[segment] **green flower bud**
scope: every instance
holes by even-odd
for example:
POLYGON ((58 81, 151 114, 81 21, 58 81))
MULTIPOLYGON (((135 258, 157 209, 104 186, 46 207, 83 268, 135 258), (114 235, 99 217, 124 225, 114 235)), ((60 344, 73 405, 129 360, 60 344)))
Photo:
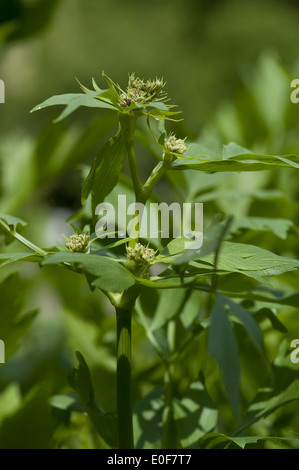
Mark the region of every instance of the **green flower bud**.
POLYGON ((165 143, 165 146, 170 153, 173 153, 182 154, 186 151, 185 138, 184 140, 180 139, 177 139, 174 134, 170 134, 168 138, 165 143))
POLYGON ((89 242, 89 235, 83 234, 72 234, 66 243, 66 247, 69 251, 74 252, 81 252, 83 253, 87 251, 89 242))
POLYGON ((141 244, 142 243, 136 243, 134 247, 126 247, 127 253, 127 257, 130 261, 132 265, 132 271, 136 274, 141 276, 148 271, 150 265, 154 262, 156 253, 154 250, 141 244))
POLYGON ((143 104, 150 100, 150 99, 157 98, 161 91, 164 86, 163 80, 157 78, 153 81, 149 80, 146 82, 135 76, 135 74, 130 74, 129 79, 128 86, 126 91, 120 95, 120 103, 122 107, 128 107, 133 102, 139 104, 143 104))

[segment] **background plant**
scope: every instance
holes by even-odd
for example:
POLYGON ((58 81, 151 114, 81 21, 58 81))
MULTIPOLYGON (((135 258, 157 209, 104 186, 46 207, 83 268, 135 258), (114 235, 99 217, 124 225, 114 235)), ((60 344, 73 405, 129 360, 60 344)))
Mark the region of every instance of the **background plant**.
MULTIPOLYGON (((156 38, 170 45, 165 65, 154 53, 153 39, 144 26, 151 23, 149 15, 140 15, 139 7, 130 12, 130 20, 142 33, 147 54, 138 55, 139 75, 147 77, 157 72, 166 78, 169 93, 184 112, 185 122, 166 126, 182 138, 186 135, 218 153, 223 143, 233 141, 258 153, 298 154, 297 129, 297 107, 289 101, 290 79, 296 76, 296 51, 292 21, 296 16, 296 8, 267 1, 263 32, 255 23, 257 4, 243 2, 241 15, 234 1, 220 3, 214 12, 202 3, 171 6, 167 14, 167 25, 171 14, 175 35, 168 29, 168 38, 161 31, 156 38), (175 69, 179 50, 188 71, 191 66, 193 71, 185 83, 175 69), (190 28, 190 19, 196 18, 197 7, 206 28, 190 28), (244 14, 244 8, 252 31, 239 26, 244 14), (225 61, 215 61, 215 52, 220 46, 225 61), (263 46, 271 46, 276 53, 265 53, 263 46), (134 14, 145 19, 142 24, 134 20, 134 14), (147 63, 139 62, 144 55, 147 63), (232 13, 238 20, 232 23, 232 13)), ((2 421, 1 446, 70 446, 92 447, 105 445, 96 434, 89 418, 78 411, 55 409, 55 415, 59 414, 59 426, 50 420, 49 396, 71 392, 65 385, 74 363, 73 350, 81 350, 91 370, 95 391, 104 410, 115 410, 115 361, 114 314, 98 289, 92 293, 77 274, 59 268, 51 267, 40 270, 36 264, 17 264, 22 282, 15 276, 10 292, 21 292, 26 299, 27 311, 41 309, 22 342, 22 348, 12 356, 16 347, 8 352, 6 365, 1 367, 1 387, 4 403, 11 403, 2 421), (26 420, 32 432, 25 435, 19 431, 26 420)), ((78 162, 90 163, 97 152, 102 139, 106 139, 116 126, 116 114, 109 111, 98 114, 96 109, 80 110, 66 122, 47 125, 48 113, 28 114, 29 109, 46 96, 73 88, 74 62, 71 54, 53 43, 59 40, 59 24, 69 24, 69 32, 76 31, 76 37, 92 37, 79 31, 74 7, 69 18, 67 2, 63 2, 52 28, 34 43, 17 43, 3 47, 1 76, 6 82, 9 99, 1 123, 2 213, 20 216, 32 224, 24 234, 40 246, 55 244, 60 230, 69 235, 66 228, 57 227, 58 221, 80 207, 79 189, 81 185, 78 171, 72 170, 78 162), (15 72, 31 56, 31 77, 15 72), (47 47, 46 63, 39 59, 38 48, 47 47)), ((197 199, 205 203, 205 221, 209 224, 216 212, 227 218, 231 214, 246 226, 236 229, 230 241, 252 244, 287 257, 298 258, 296 224, 298 216, 297 203, 297 171, 280 168, 266 172, 206 174, 191 171, 187 184, 178 170, 167 174, 167 179, 175 176, 175 187, 164 180, 157 187, 157 195, 164 200, 185 200, 186 189, 194 188, 197 199), (291 220, 272 222, 270 218, 291 220)), ((243 411, 256 395, 260 386, 267 386, 282 406, 268 409, 267 416, 243 431, 243 435, 287 436, 297 428, 297 402, 289 400, 296 395, 296 389, 280 402, 280 396, 297 377, 297 366, 290 362, 289 342, 297 335, 297 297, 288 298, 289 306, 281 299, 275 305, 277 317, 284 326, 275 330, 268 319, 260 320, 269 367, 266 372, 262 362, 254 361, 239 324, 233 322, 242 368, 241 382, 243 411)), ((174 368, 174 395, 179 401, 187 395, 188 385, 197 380, 199 371, 204 371, 208 391, 219 416, 216 428, 231 437, 237 427, 224 392, 220 392, 220 375, 204 353, 207 328, 184 356, 183 366, 174 368)), ((133 402, 137 403, 152 390, 163 387, 164 370, 160 360, 145 340, 142 326, 134 322, 133 402)), ((124 84, 124 70, 135 70, 138 51, 134 45, 127 54, 131 39, 110 41, 109 55, 100 50, 101 39, 95 35, 92 53, 101 55, 101 65, 124 84), (113 43, 118 45, 112 54, 113 43)), ((157 393, 145 403, 143 434, 138 445, 161 447, 159 407, 163 393, 157 393)), ((88 57, 85 40, 76 46, 76 57, 82 51, 78 75, 83 83, 89 83, 89 75, 98 75, 99 63, 84 62, 84 56, 88 57)), ((270 280, 276 289, 290 293, 296 292, 297 273, 291 271, 270 280)), ((137 143, 139 167, 144 182, 154 166, 147 150, 137 143)), ((141 303, 149 315, 159 303, 169 304, 166 290, 153 297, 153 290, 141 303), (147 299, 152 301, 152 309, 146 308, 147 299)), ((134 193, 125 176, 130 172, 125 162, 120 183, 110 195, 111 200, 126 187, 133 202, 134 193)), ((248 445, 296 446, 295 442, 277 441, 248 445)), ((117 12, 114 22, 123 22, 122 4, 111 6, 117 12)), ((201 412, 195 412, 182 421, 176 414, 175 421, 185 426, 201 412)), ((16 267, 7 265, 1 271, 4 280, 16 267)), ((191 314, 191 305, 199 312, 200 304, 194 300, 184 311, 191 314)), ((136 137, 145 142, 141 121, 136 137)), ((83 15, 96 17, 95 5, 83 15)), ((20 245, 15 243, 8 248, 20 251, 20 245)), ((80 29, 85 24, 80 10, 80 29)), ((236 445, 225 439, 221 445, 236 445)), ((199 427, 195 418, 191 430, 199 427)), ((107 3, 104 11, 107 16, 110 7, 107 3)), ((158 14, 162 23, 166 15, 158 14)), ((259 4, 259 16, 264 14, 259 4)))

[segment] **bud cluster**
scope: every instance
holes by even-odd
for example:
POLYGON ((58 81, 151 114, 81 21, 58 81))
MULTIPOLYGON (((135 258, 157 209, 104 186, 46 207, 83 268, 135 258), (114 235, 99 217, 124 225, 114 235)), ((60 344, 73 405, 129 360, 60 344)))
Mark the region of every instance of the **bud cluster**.
POLYGON ((138 104, 142 104, 150 99, 157 98, 161 91, 164 86, 164 83, 162 79, 148 80, 145 82, 139 78, 134 76, 136 75, 132 73, 129 77, 129 81, 128 86, 126 92, 122 93, 120 97, 121 106, 125 107, 129 106, 133 102, 138 104))
POLYGON ((85 234, 72 234, 66 243, 66 248, 72 252, 81 252, 83 253, 87 251, 89 240, 89 236, 85 234))
POLYGON ((143 245, 140 243, 136 243, 134 247, 126 247, 127 253, 127 257, 135 268, 135 272, 139 274, 144 273, 155 260, 155 251, 152 249, 143 245))
POLYGON ((168 138, 165 143, 165 146, 170 153, 174 153, 183 154, 186 150, 185 140, 176 138, 174 134, 170 134, 168 138))

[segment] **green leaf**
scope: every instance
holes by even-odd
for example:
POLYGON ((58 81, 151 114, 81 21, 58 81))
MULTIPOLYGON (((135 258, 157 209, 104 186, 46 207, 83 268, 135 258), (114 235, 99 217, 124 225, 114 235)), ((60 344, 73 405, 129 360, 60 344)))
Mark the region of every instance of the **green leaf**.
POLYGON ((154 317, 150 326, 151 331, 161 328, 179 312, 179 308, 181 305, 184 298, 185 294, 184 290, 174 290, 170 289, 159 293, 160 297, 158 307, 155 312, 154 317))
POLYGON ((10 253, 1 253, 0 256, 0 267, 3 267, 14 262, 23 261, 41 262, 43 259, 43 257, 36 255, 28 253, 22 253, 12 252, 10 253))
POLYGON ((185 242, 189 243, 193 241, 192 239, 182 237, 174 239, 166 246, 162 252, 162 256, 157 258, 158 261, 163 262, 168 262, 174 265, 182 265, 199 258, 203 258, 217 251, 221 242, 224 230, 227 220, 217 224, 211 225, 203 234, 203 242, 201 247, 196 249, 185 249, 185 242))
POLYGON ((32 112, 43 109, 50 106, 62 105, 66 106, 63 112, 56 118, 54 122, 58 122, 64 119, 75 111, 81 106, 88 107, 99 108, 103 108, 112 110, 116 111, 117 109, 112 103, 107 100, 107 96, 104 95, 105 90, 101 92, 97 91, 88 93, 75 93, 59 95, 56 95, 46 100, 40 104, 34 107, 31 111, 32 112), (101 95, 103 95, 104 100, 101 100, 101 95))
POLYGON ((271 396, 267 399, 265 399, 265 395, 261 389, 262 400, 260 399, 258 394, 255 400, 248 409, 248 413, 243 422, 236 430, 236 433, 239 433, 249 426, 272 413, 277 409, 295 400, 299 400, 299 378, 289 385, 287 389, 275 396, 271 396))
MULTIPOLYGON (((277 255, 271 252, 253 245, 237 243, 233 243, 225 241, 222 245, 218 262, 218 269, 231 273, 238 272, 242 273, 259 281, 263 281, 263 277, 272 276, 276 276, 283 273, 297 269, 299 266, 299 261, 289 258, 277 255)), ((213 257, 210 254, 203 259, 213 264, 213 257)))
POLYGON ((106 291, 115 292, 122 292, 135 283, 135 279, 133 275, 114 259, 98 255, 80 253, 60 252, 49 256, 43 263, 43 265, 51 265, 67 263, 66 265, 77 265, 84 271, 91 274, 96 278, 92 284, 97 287, 106 291))
POLYGON ((136 449, 161 449, 162 443, 162 425, 161 427, 165 397, 165 393, 164 389, 156 389, 150 393, 134 406, 133 415, 134 437, 136 449))
POLYGON ((218 294, 216 303, 211 314, 211 322, 208 334, 208 352, 217 362, 222 375, 223 383, 229 400, 234 410, 237 417, 239 416, 240 397, 239 382, 241 371, 238 348, 230 320, 229 320, 223 297, 218 294))
POLYGON ((232 300, 221 295, 221 299, 229 306, 232 311, 240 321, 244 327, 250 337, 254 343, 259 352, 263 354, 263 349, 262 345, 263 337, 262 333, 258 325, 255 320, 253 315, 240 305, 232 301, 232 300))
POLYGON ((53 449, 52 435, 55 424, 48 401, 48 391, 39 385, 30 390, 17 408, 18 397, 15 392, 11 392, 11 399, 15 400, 15 412, 4 419, 0 428, 0 449, 53 449))
POLYGON ((0 214, 0 220, 4 222, 5 224, 9 226, 10 230, 16 231, 20 233, 23 229, 28 227, 29 224, 23 220, 19 218, 10 215, 4 214, 0 214))
POLYGON ((264 292, 261 290, 252 290, 248 292, 237 291, 239 292, 222 292, 231 297, 253 301, 263 302, 269 304, 285 305, 293 307, 298 308, 299 302, 299 292, 296 292, 290 295, 284 295, 280 292, 278 293, 267 290, 264 292))
POLYGON ((282 332, 283 333, 287 333, 288 329, 283 325, 276 315, 271 309, 267 308, 263 308, 253 314, 257 322, 258 321, 265 319, 263 318, 268 318, 271 323, 272 327, 278 331, 282 332))
POLYGON ((17 350, 21 340, 30 326, 38 311, 27 312, 26 314, 22 313, 24 302, 24 288, 25 282, 21 280, 18 273, 13 273, 3 280, 0 286, 0 297, 1 301, 0 322, 0 339, 4 341, 5 347, 5 360, 7 361, 17 350))
POLYGON ((266 155, 255 153, 234 143, 230 143, 223 146, 223 155, 216 153, 197 144, 190 145, 184 156, 175 160, 172 164, 171 169, 192 169, 209 172, 235 171, 239 172, 244 171, 252 171, 269 170, 282 167, 299 168, 299 155, 293 155, 280 156, 270 155, 266 155))
POLYGON ((24 229, 28 227, 29 224, 23 220, 13 216, 5 214, 0 214, 0 234, 4 234, 5 236, 5 243, 7 244, 11 243, 14 239, 14 237, 9 233, 10 231, 15 232, 21 233, 24 229))
POLYGON ((205 388, 203 380, 198 380, 191 383, 189 389, 184 393, 184 397, 180 400, 176 399, 173 400, 173 412, 179 437, 183 448, 194 448, 198 447, 198 439, 206 433, 214 430, 217 424, 218 412, 211 400, 205 388))
POLYGON ((55 395, 51 397, 49 401, 52 407, 60 410, 67 411, 76 411, 83 412, 85 411, 80 402, 76 394, 68 394, 62 395, 55 395))
POLYGON ((101 438, 111 447, 116 448, 118 439, 117 436, 117 419, 114 413, 103 413, 98 404, 94 393, 90 371, 82 355, 78 352, 76 353, 79 364, 78 369, 74 369, 72 374, 69 378, 69 384, 74 389, 78 396, 83 407, 89 416, 101 438))
POLYGON ((230 229, 230 233, 237 233, 241 229, 248 229, 257 231, 261 231, 272 232, 277 236, 282 239, 286 239, 288 232, 294 225, 292 221, 288 219, 276 218, 255 217, 243 216, 234 219, 230 229))
POLYGON ((229 448, 238 449, 244 449, 248 445, 257 444, 262 441, 268 441, 275 442, 297 440, 293 437, 280 437, 262 436, 230 437, 221 433, 213 432, 205 435, 198 439, 200 449, 231 449, 229 448))
POLYGON ((21 404, 22 400, 22 396, 18 384, 12 383, 6 387, 2 392, 0 396, 0 427, 4 419, 14 414, 19 408, 21 404))
POLYGON ((126 157, 126 149, 122 134, 119 132, 106 143, 101 149, 97 155, 93 163, 89 174, 83 185, 82 192, 82 200, 84 203, 91 191, 92 196, 92 201, 93 211, 99 203, 103 202, 105 198, 113 189, 117 183, 126 157))

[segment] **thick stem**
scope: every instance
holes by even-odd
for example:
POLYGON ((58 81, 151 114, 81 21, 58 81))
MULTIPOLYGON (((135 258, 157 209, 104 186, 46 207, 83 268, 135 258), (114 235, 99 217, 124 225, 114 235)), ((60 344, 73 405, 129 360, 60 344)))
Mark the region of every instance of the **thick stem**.
POLYGON ((118 422, 119 449, 134 449, 132 413, 131 392, 131 310, 125 310, 120 308, 116 308, 117 326, 117 400, 118 422))
MULTIPOLYGON (((169 362, 166 365, 165 376, 164 374, 165 397, 165 405, 163 413, 163 422, 162 445, 162 449, 172 449, 177 448, 176 426, 173 414, 173 383, 172 379, 173 371, 173 364, 169 362)), ((175 350, 176 328, 176 323, 174 320, 168 323, 167 334, 168 343, 171 355, 173 355, 175 350)))

